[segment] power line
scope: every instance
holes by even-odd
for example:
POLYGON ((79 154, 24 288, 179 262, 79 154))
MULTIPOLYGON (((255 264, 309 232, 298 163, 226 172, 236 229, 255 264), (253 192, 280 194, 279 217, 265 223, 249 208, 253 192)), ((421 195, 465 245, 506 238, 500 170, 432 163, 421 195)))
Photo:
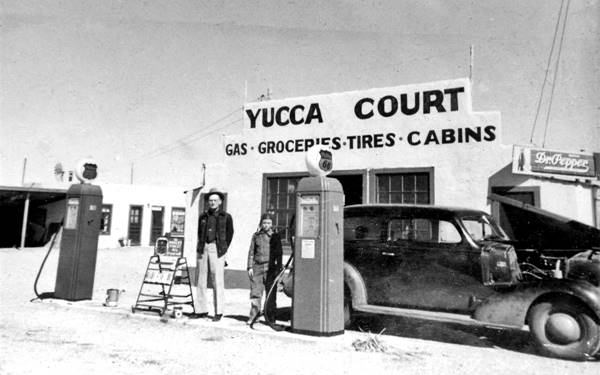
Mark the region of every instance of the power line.
POLYGON ((530 143, 533 144, 533 137, 541 107, 541 105, 545 88, 554 50, 561 18, 564 0, 562 0, 560 6, 555 27, 552 43, 550 51, 548 58, 547 64, 538 102, 530 136, 530 143))
POLYGON ((163 154, 163 151, 168 151, 172 150, 171 146, 174 145, 181 146, 181 142, 185 144, 185 140, 189 140, 199 134, 204 132, 208 129, 218 124, 231 116, 239 111, 244 108, 239 107, 218 119, 209 124, 209 125, 191 133, 179 138, 174 141, 153 150, 148 151, 133 159, 133 161, 138 160, 144 158, 150 158, 159 155, 163 154))
POLYGON ((238 123, 242 121, 242 119, 238 119, 217 128, 205 134, 197 135, 179 143, 174 145, 171 147, 160 152, 156 153, 152 155, 146 156, 146 159, 154 158, 170 152, 175 150, 181 147, 183 147, 193 142, 208 136, 214 133, 219 130, 223 129, 231 125, 238 123))
POLYGON ((571 0, 568 0, 567 3, 563 25, 561 32, 561 37, 558 49, 558 53, 555 65, 552 86, 548 108, 547 112, 545 125, 542 142, 542 147, 545 147, 546 135, 549 125, 549 121, 553 100, 555 87, 558 74, 561 53, 564 40, 565 33, 568 15, 569 7, 571 0))

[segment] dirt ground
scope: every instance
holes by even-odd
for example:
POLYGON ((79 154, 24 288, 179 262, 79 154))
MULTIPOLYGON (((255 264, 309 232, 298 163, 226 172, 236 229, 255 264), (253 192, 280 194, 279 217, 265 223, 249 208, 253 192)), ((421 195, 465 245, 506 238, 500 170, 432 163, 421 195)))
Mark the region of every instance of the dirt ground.
MULTIPOLYGON (((71 302, 60 300, 29 301, 34 297, 33 286, 36 274, 48 248, 0 249, 0 374, 142 374, 374 374, 461 374, 465 373, 524 374, 600 374, 600 361, 573 362, 540 357, 533 351, 526 332, 494 330, 371 315, 360 319, 356 330, 347 330, 343 335, 326 338, 299 335, 288 332, 276 332, 261 323, 253 331, 244 324, 249 305, 247 289, 226 289, 226 316, 220 321, 161 318, 155 313, 131 313, 152 248, 148 246, 99 250, 93 299, 89 301, 71 302), (354 350, 353 343, 361 343, 385 329, 384 333, 378 337, 385 352, 362 352, 354 350), (117 307, 104 307, 103 303, 109 288, 124 290, 117 307)), ((53 250, 38 284, 38 291, 43 292, 54 290, 58 252, 53 250)), ((284 312, 291 301, 280 295, 279 304, 284 312)))

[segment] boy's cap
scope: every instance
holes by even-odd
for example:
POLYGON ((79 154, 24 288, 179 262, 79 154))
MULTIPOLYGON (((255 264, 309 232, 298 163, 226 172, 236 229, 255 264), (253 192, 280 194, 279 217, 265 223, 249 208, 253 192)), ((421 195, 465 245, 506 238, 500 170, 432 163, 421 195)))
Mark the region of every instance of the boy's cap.
POLYGON ((218 195, 221 200, 223 201, 225 198, 225 196, 223 192, 222 192, 217 188, 211 188, 208 193, 205 194, 205 200, 208 200, 210 196, 214 195, 214 194, 218 195))
POLYGON ((263 213, 261 216, 261 222, 266 219, 268 219, 272 221, 273 221, 273 219, 272 215, 271 215, 267 213, 263 213))

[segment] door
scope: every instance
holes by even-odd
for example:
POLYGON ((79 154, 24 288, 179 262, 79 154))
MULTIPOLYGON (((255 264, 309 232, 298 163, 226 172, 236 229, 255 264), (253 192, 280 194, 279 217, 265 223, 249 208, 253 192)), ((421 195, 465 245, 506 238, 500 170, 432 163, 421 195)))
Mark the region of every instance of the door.
POLYGON ((151 221, 150 246, 154 246, 157 238, 161 236, 164 232, 163 233, 164 227, 164 207, 158 206, 152 206, 151 221))
POLYGON ((141 242, 141 234, 142 218, 143 208, 140 204, 140 206, 130 206, 129 214, 128 237, 131 246, 139 246, 141 242))
POLYGON ((386 254, 394 258, 395 270, 390 277, 385 290, 387 305, 394 306, 455 312, 463 312, 471 310, 475 301, 492 293, 491 289, 484 286, 481 281, 480 262, 480 254, 478 249, 474 249, 463 239, 459 226, 451 220, 443 220, 419 216, 390 218, 388 224, 388 237, 386 254))
POLYGON ((343 189, 345 201, 345 205, 363 204, 363 178, 362 174, 352 174, 336 175, 334 174, 329 176, 336 179, 341 183, 343 189))
POLYGON ((358 216, 346 217, 344 220, 344 261, 355 267, 359 272, 364 281, 367 292, 367 303, 377 305, 386 305, 386 300, 385 289, 388 288, 389 280, 390 275, 394 272, 394 257, 390 258, 388 253, 386 253, 385 222, 385 218, 379 215, 362 215, 358 216))

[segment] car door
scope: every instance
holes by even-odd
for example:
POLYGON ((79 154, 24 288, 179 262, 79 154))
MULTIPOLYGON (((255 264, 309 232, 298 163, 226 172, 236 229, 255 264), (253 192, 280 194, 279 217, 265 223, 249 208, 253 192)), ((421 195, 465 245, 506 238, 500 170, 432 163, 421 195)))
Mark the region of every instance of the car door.
POLYGON ((480 280, 479 250, 473 248, 465 241, 457 224, 452 220, 442 220, 422 215, 418 216, 391 217, 387 224, 389 236, 386 245, 386 252, 393 254, 395 269, 384 288, 386 304, 392 306, 459 312, 471 310, 476 300, 490 294, 491 290, 484 286, 480 280))
POLYGON ((358 270, 365 283, 367 291, 367 304, 385 305, 386 301, 385 292, 385 286, 388 282, 388 278, 395 272, 395 266, 389 256, 387 251, 386 240, 386 223, 383 217, 375 215, 357 215, 359 216, 346 217, 344 223, 344 260, 358 270))

